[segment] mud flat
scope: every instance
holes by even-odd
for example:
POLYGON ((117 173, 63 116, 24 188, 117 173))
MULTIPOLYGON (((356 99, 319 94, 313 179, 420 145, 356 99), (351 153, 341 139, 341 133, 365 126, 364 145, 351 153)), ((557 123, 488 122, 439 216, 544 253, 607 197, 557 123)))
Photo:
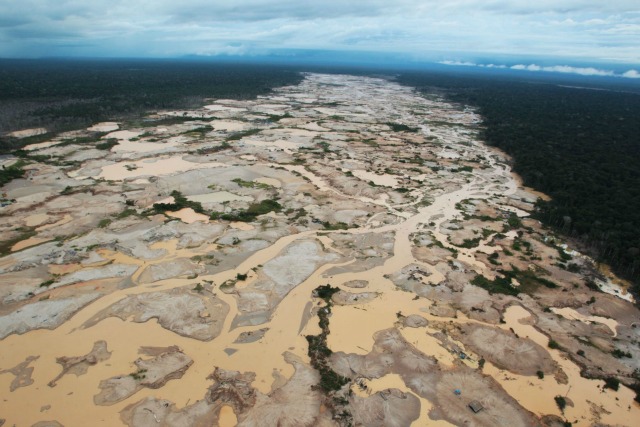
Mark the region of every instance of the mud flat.
POLYGON ((634 399, 640 358, 638 312, 629 295, 615 289, 617 280, 603 277, 591 260, 574 251, 528 215, 540 194, 522 187, 502 154, 479 141, 479 116, 469 107, 448 102, 436 94, 426 98, 387 79, 340 75, 306 74, 300 85, 280 88, 254 100, 213 100, 200 110, 154 113, 142 129, 108 121, 28 147, 27 177, 4 186, 10 202, 0 209, 4 251, 0 261, 0 412, 8 425, 123 426, 179 425, 314 426, 318 425, 433 426, 634 425, 640 417, 640 407, 634 399), (72 138, 110 131, 102 140, 78 146, 72 138), (567 406, 559 407, 555 397, 562 397, 567 406))

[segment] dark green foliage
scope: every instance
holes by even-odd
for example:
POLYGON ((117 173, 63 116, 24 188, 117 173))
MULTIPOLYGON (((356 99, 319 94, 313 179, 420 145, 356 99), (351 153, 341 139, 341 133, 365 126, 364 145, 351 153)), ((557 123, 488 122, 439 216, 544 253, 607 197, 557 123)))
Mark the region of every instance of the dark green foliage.
POLYGON ((237 273, 236 278, 238 281, 242 281, 246 280, 248 276, 247 274, 243 274, 237 273))
MULTIPOLYGON (((82 128, 99 121, 111 120, 134 119, 143 126, 147 123, 154 126, 182 122, 199 118, 181 117, 164 119, 160 121, 135 119, 149 110, 199 107, 208 98, 252 99, 259 95, 268 94, 271 88, 299 82, 303 77, 294 69, 267 64, 227 64, 204 61, 169 60, 13 60, 0 60, 0 134, 13 130, 42 126, 54 132, 82 128)), ((53 135, 49 134, 24 139, 4 138, 0 141, 0 153, 48 139, 53 135)))
POLYGON ((173 212, 178 211, 184 208, 190 208, 199 213, 204 214, 204 210, 201 204, 198 202, 189 201, 186 197, 183 196, 181 192, 175 190, 171 192, 171 195, 174 199, 174 203, 158 203, 154 204, 150 211, 157 213, 163 213, 167 211, 173 212))
MULTIPOLYGON (((282 207, 276 200, 267 199, 257 203, 252 204, 244 211, 238 211, 228 214, 220 214, 215 216, 227 221, 251 222, 255 220, 257 216, 269 213, 273 211, 277 212, 281 211, 282 207)), ((212 214, 212 220, 214 214, 212 214)))
POLYGON ((420 127, 413 127, 399 123, 387 122, 386 124, 390 127, 392 131, 397 132, 412 132, 416 133, 420 131, 420 127))
POLYGON ((146 378, 146 375, 147 369, 139 369, 137 372, 129 374, 129 376, 130 376, 136 380, 141 380, 146 378))
POLYGON ((114 146, 119 144, 118 140, 115 138, 109 138, 103 142, 96 144, 95 148, 101 150, 109 150, 114 146))
POLYGON ((555 341, 556 340, 550 339, 548 343, 548 347, 552 349, 560 349, 560 345, 555 341))
POLYGON ((327 284, 327 285, 317 287, 313 294, 325 301, 327 305, 318 311, 319 323, 322 332, 318 335, 307 335, 306 338, 309 345, 308 354, 311 360, 311 364, 320 374, 321 379, 319 385, 324 392, 328 393, 339 390, 349 382, 349 378, 344 377, 332 370, 327 359, 332 353, 331 349, 327 346, 327 337, 329 333, 329 315, 331 312, 331 296, 340 289, 334 288, 327 284))
POLYGON ((474 238, 472 239, 464 239, 462 244, 456 246, 458 246, 464 248, 473 248, 478 246, 480 241, 481 241, 481 238, 474 238))
POLYGON ((327 303, 329 303, 332 296, 334 294, 340 290, 339 288, 335 288, 328 284, 326 285, 320 286, 316 288, 314 292, 317 297, 322 299, 327 303))
POLYGON ((136 210, 128 208, 123 211, 116 216, 117 219, 123 219, 130 216, 134 215, 134 216, 138 214, 136 210))
POLYGON ((55 283, 55 280, 51 279, 41 283, 39 286, 40 287, 48 287, 54 283, 55 283))
POLYGON ((25 172, 22 167, 26 165, 26 162, 22 160, 18 160, 18 161, 11 165, 7 167, 3 167, 0 171, 0 187, 10 182, 14 179, 22 178, 24 176, 25 172))
POLYGON ((11 252, 11 248, 17 243, 23 240, 29 239, 37 234, 35 230, 31 228, 24 228, 24 229, 17 230, 21 233, 17 236, 8 240, 2 241, 0 244, 0 256, 3 256, 11 252))
POLYGON ((618 379, 613 377, 608 377, 606 378, 605 379, 605 383, 604 388, 607 389, 607 388, 616 391, 620 390, 619 389, 619 385, 620 383, 618 379))
POLYGON ((619 349, 615 349, 612 351, 612 355, 617 358, 621 358, 625 357, 628 358, 632 358, 632 354, 629 352, 625 352, 619 349))
POLYGON ((254 188, 261 189, 265 190, 273 188, 271 185, 263 183, 251 181, 246 181, 240 178, 236 178, 231 181, 237 184, 241 187, 250 188, 254 188))
POLYGON ((562 396, 558 396, 560 395, 556 396, 555 395, 554 399, 557 405, 561 411, 565 411, 564 410, 566 407, 566 399, 562 396))
POLYGON ((112 221, 112 219, 108 218, 103 218, 105 219, 101 219, 98 224, 98 228, 106 228, 112 221))
POLYGON ((260 132, 262 130, 260 129, 248 129, 250 130, 241 131, 233 133, 233 134, 226 138, 226 141, 234 141, 242 139, 242 138, 254 135, 260 132))
POLYGON ((200 283, 199 283, 192 289, 195 291, 199 293, 201 293, 204 289, 203 285, 200 283))
POLYGON ((522 227, 522 222, 518 216, 514 213, 510 213, 507 223, 511 229, 516 229, 522 227))
POLYGON ((585 355, 585 354, 584 350, 581 349, 577 351, 577 355, 581 356, 582 357, 586 356, 585 355))
POLYGON ((345 230, 349 229, 349 225, 343 222, 332 223, 328 221, 323 221, 322 224, 325 230, 345 230))
POLYGON ((488 279, 482 275, 478 275, 473 279, 471 280, 471 284, 478 286, 483 288, 492 294, 498 293, 515 296, 520 292, 511 285, 511 277, 497 277, 492 281, 488 279))
POLYGON ((539 379, 543 379, 544 377, 544 372, 539 370, 536 372, 536 376, 537 375, 539 379))

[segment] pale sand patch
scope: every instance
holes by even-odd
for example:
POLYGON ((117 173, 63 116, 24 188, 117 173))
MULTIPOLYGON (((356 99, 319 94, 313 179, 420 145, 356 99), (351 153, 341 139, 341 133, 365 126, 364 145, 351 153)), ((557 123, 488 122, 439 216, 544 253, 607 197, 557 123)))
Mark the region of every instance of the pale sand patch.
POLYGON ((147 159, 134 162, 123 162, 105 166, 98 177, 114 181, 122 181, 131 178, 136 178, 149 175, 154 176, 161 176, 174 174, 180 172, 184 172, 192 170, 209 168, 226 167, 226 165, 219 163, 195 163, 184 160, 182 157, 171 157, 160 159, 147 159), (127 167, 132 169, 128 171, 127 167))
POLYGON ((363 170, 352 170, 353 175, 362 180, 367 181, 371 181, 377 185, 391 187, 397 187, 398 185, 397 179, 395 176, 387 174, 379 175, 369 171, 363 170))
POLYGON ((36 228, 36 231, 39 232, 66 224, 72 221, 73 217, 69 214, 65 214, 63 218, 51 224, 46 224, 36 228))
POLYGON ((143 133, 145 133, 142 131, 121 130, 119 131, 112 132, 104 136, 103 139, 108 139, 113 138, 117 139, 122 142, 123 141, 129 140, 129 139, 137 137, 143 133))
POLYGON ((137 141, 133 141, 126 139, 120 140, 119 144, 114 146, 111 150, 114 152, 127 152, 144 153, 165 150, 169 148, 177 148, 180 144, 174 141, 170 141, 162 143, 145 142, 137 141))
POLYGON ((242 141, 247 144, 258 147, 263 147, 271 151, 277 149, 281 149, 289 153, 293 150, 298 150, 299 145, 293 142, 285 140, 265 141, 261 140, 249 139, 243 139, 242 141))
POLYGON ((437 153, 437 156, 441 158, 448 159, 457 159, 461 157, 459 153, 455 151, 452 151, 444 150, 442 151, 437 153))
POLYGON ((188 200, 201 203, 222 203, 232 201, 244 201, 249 202, 253 201, 253 198, 249 196, 242 196, 226 191, 218 191, 216 192, 187 196, 188 200))
POLYGON ((61 143, 62 141, 57 140, 55 141, 49 141, 40 143, 30 144, 24 147, 23 149, 27 151, 31 151, 48 148, 56 145, 61 143))
POLYGON ((41 213, 39 214, 34 214, 29 216, 25 218, 25 225, 28 227, 35 227, 40 225, 47 221, 49 217, 47 214, 41 213))
POLYGON ((320 126, 317 122, 313 122, 298 126, 300 127, 300 128, 316 132, 322 132, 331 131, 329 130, 331 129, 320 126))
POLYGON ((11 251, 14 252, 33 246, 47 242, 52 240, 51 238, 47 238, 31 237, 31 238, 18 242, 12 246, 11 251))
POLYGON ((516 215, 516 216, 521 218, 530 216, 529 212, 527 212, 521 209, 511 206, 503 205, 499 205, 498 207, 503 210, 517 214, 516 215))
POLYGON ((213 129, 217 131, 229 131, 231 132, 236 131, 240 131, 244 130, 247 126, 245 122, 240 121, 226 120, 213 120, 209 122, 213 129))
POLYGON ((582 322, 587 324, 591 322, 600 323, 605 325, 609 327, 612 332, 614 336, 617 336, 617 327, 618 323, 615 319, 602 317, 598 316, 587 316, 569 307, 563 308, 551 308, 551 311, 569 320, 578 320, 582 322))
POLYGON ((172 217, 180 219, 183 223, 191 224, 198 221, 206 223, 210 222, 209 221, 209 217, 203 214, 197 213, 191 208, 184 208, 175 212, 168 212, 170 211, 165 212, 166 215, 172 217))
POLYGON ((47 133, 47 129, 45 128, 32 128, 30 129, 26 129, 12 132, 8 133, 8 136, 18 138, 24 138, 43 134, 47 133))
POLYGON ((119 124, 115 122, 102 122, 94 125, 86 129, 89 131, 102 132, 110 132, 115 131, 119 129, 119 124))
POLYGON ((222 105, 218 105, 214 104, 215 105, 208 105, 204 106, 205 109, 211 111, 218 111, 237 112, 241 112, 246 111, 246 108, 231 107, 222 105))

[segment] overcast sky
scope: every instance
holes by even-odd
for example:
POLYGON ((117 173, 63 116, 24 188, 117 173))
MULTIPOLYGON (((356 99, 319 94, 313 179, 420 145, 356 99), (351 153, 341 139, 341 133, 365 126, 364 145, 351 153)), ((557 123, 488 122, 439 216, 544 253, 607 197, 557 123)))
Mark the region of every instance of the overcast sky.
POLYGON ((415 60, 463 61, 475 52, 487 56, 512 55, 553 56, 599 62, 621 62, 640 64, 640 0, 320 0, 0 0, 0 57, 70 56, 167 57, 195 54, 202 55, 232 54, 237 55, 261 55, 276 49, 308 49, 349 50, 402 53, 415 60))

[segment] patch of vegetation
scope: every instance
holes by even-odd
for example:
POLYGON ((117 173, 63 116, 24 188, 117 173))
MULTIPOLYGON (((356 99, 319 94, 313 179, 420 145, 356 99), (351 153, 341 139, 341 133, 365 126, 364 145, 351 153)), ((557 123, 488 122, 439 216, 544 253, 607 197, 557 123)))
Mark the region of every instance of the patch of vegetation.
POLYGON ((247 274, 243 274, 237 273, 236 278, 239 281, 244 281, 246 280, 248 276, 247 274))
POLYGON ((559 343, 552 339, 550 339, 548 343, 548 347, 552 349, 559 349, 561 348, 559 344, 559 343))
POLYGON ((269 114, 268 116, 268 120, 275 123, 285 118, 291 118, 293 117, 290 113, 286 112, 285 114, 281 115, 269 114))
POLYGON ((28 163, 23 160, 18 160, 13 164, 7 167, 3 166, 0 170, 0 186, 3 186, 15 179, 22 178, 25 173, 23 167, 28 163))
POLYGON ((349 225, 346 223, 342 222, 332 223, 328 221, 323 221, 322 224, 325 230, 345 230, 349 229, 349 225))
POLYGON ((253 222, 257 216, 263 215, 272 212, 279 212, 282 210, 282 206, 275 200, 271 199, 266 199, 258 203, 253 203, 245 211, 238 211, 231 213, 226 213, 222 214, 216 213, 212 214, 211 218, 215 219, 219 218, 228 221, 253 222))
POLYGON ((531 270, 520 270, 513 266, 511 270, 499 270, 497 271, 505 277, 497 277, 492 281, 481 275, 476 276, 470 283, 484 288, 491 293, 501 293, 514 296, 521 292, 532 293, 541 285, 550 288, 556 288, 559 286, 551 281, 538 276, 531 270), (516 288, 511 286, 514 278, 520 285, 516 288))
POLYGON ((404 124, 392 122, 387 122, 386 125, 390 127, 392 131, 397 132, 411 132, 416 133, 420 131, 420 127, 412 127, 404 124))
POLYGON ((55 280, 51 279, 48 280, 43 282, 38 286, 41 287, 48 287, 54 283, 55 283, 55 280))
POLYGON ((204 155, 211 154, 231 148, 232 146, 225 141, 224 141, 219 145, 208 147, 201 148, 197 150, 196 149, 196 153, 200 155, 204 155))
POLYGON ((136 210, 134 209, 128 208, 124 210, 117 215, 116 214, 116 219, 123 219, 133 215, 133 216, 137 216, 138 214, 136 210))
POLYGON ((146 378, 146 375, 147 369, 139 369, 137 372, 129 374, 132 377, 136 380, 138 380, 138 381, 146 378))
POLYGON ((95 148, 101 150, 109 150, 115 146, 119 144, 118 139, 114 138, 109 138, 102 142, 95 145, 95 148))
POLYGON ((478 246, 481 240, 481 238, 474 238, 472 239, 464 239, 462 244, 456 246, 464 248, 474 248, 478 246))
POLYGON ((499 254, 498 252, 494 252, 488 256, 488 258, 489 262, 495 265, 500 265, 499 261, 498 263, 499 254))
POLYGON ((522 222, 520 218, 516 214, 512 212, 511 214, 510 212, 508 219, 507 218, 507 223, 510 229, 516 229, 522 227, 522 222))
POLYGON ((559 396, 555 396, 554 399, 557 405, 562 412, 563 412, 566 407, 566 400, 563 396, 557 395, 559 396))
POLYGON ((481 287, 488 291, 491 294, 495 294, 497 293, 516 296, 519 292, 517 289, 511 285, 511 277, 497 277, 493 280, 488 279, 482 275, 478 274, 475 278, 471 280, 471 284, 481 287))
POLYGON ((193 291, 200 293, 202 293, 202 292, 204 289, 203 285, 200 283, 198 283, 193 289, 193 291))
POLYGON ((329 319, 332 305, 331 296, 340 289, 325 285, 317 288, 313 293, 326 302, 326 306, 319 309, 318 314, 321 331, 320 335, 307 335, 306 338, 309 344, 308 353, 311 360, 311 364, 320 374, 320 381, 319 385, 323 392, 328 394, 339 390, 349 382, 349 378, 342 376, 334 371, 327 360, 332 353, 331 349, 327 345, 327 337, 329 333, 329 319))
POLYGON ((170 194, 174 199, 174 203, 155 203, 152 208, 148 210, 152 212, 145 212, 148 213, 158 213, 162 214, 166 211, 174 212, 186 208, 191 208, 195 212, 199 213, 204 214, 205 212, 200 202, 189 201, 180 191, 174 190, 170 194))
POLYGON ((605 382, 604 389, 610 389, 614 391, 618 391, 619 389, 620 382, 617 378, 611 377, 607 377, 606 379, 605 377, 605 382))
POLYGON ((539 369, 536 373, 536 375, 537 375, 539 379, 544 379, 544 372, 540 370, 539 369))
POLYGON ((110 218, 102 218, 98 223, 98 228, 106 228, 110 223, 111 225, 112 219, 110 218))
POLYGON ((240 178, 236 178, 231 181, 237 184, 241 187, 250 188, 254 188, 266 190, 274 188, 273 187, 273 186, 263 183, 252 181, 246 181, 240 178))
POLYGON ((214 128, 210 125, 204 125, 189 130, 182 133, 188 135, 192 135, 200 137, 202 137, 207 133, 212 131, 213 129, 214 128))
POLYGON ((628 358, 632 358, 632 354, 629 352, 625 352, 622 350, 616 348, 616 349, 613 350, 611 354, 615 357, 620 359, 624 357, 628 358))
POLYGON ((260 132, 261 130, 262 129, 255 128, 253 129, 252 129, 236 132, 227 137, 226 140, 227 142, 239 140, 246 137, 254 135, 260 132))

